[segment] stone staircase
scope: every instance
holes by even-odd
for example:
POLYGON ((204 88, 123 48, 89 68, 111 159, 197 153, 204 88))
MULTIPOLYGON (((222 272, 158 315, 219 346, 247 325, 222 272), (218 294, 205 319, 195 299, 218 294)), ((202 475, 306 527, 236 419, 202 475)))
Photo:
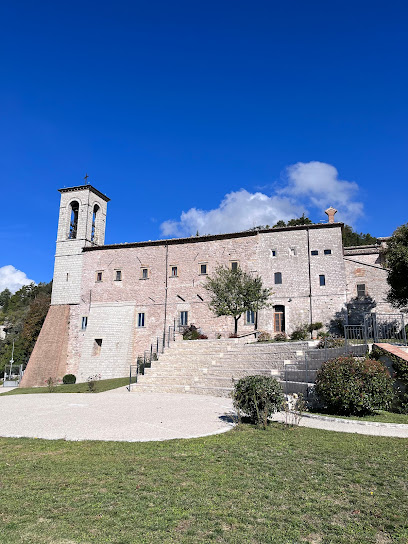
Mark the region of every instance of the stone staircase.
POLYGON ((275 377, 279 380, 283 380, 285 364, 293 364, 304 361, 304 354, 308 347, 308 342, 272 343, 249 343, 245 344, 236 339, 176 341, 160 356, 158 361, 153 361, 151 368, 145 368, 145 375, 138 375, 138 383, 131 386, 131 391, 158 392, 190 393, 228 397, 233 387, 233 381, 248 375, 258 374, 275 377))

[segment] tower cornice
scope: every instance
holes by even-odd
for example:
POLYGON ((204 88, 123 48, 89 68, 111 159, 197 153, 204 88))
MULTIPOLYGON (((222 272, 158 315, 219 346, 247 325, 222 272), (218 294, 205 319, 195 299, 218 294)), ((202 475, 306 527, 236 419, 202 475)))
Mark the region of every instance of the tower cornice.
POLYGON ((65 193, 77 191, 82 190, 89 190, 107 202, 111 201, 108 197, 99 191, 91 185, 80 185, 82 186, 77 186, 65 188, 57 189, 61 193, 65 193))

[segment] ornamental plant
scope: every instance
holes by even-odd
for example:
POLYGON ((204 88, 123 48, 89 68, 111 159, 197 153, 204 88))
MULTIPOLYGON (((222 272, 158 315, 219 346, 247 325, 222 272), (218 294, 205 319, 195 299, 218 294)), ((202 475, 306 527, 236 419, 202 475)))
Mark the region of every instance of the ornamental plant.
POLYGON ((275 412, 281 410, 284 401, 284 397, 282 387, 276 379, 269 376, 255 375, 242 378, 235 383, 232 395, 234 406, 238 413, 248 416, 251 423, 258 424, 262 424, 266 429, 268 419, 275 412))
POLYGON ((377 409, 388 409, 391 405, 393 398, 393 381, 387 369, 381 362, 369 359, 358 359, 348 356, 333 359, 324 363, 317 374, 314 392, 318 401, 324 405, 328 412, 340 415, 362 415, 371 413, 377 409))
POLYGON ((63 382, 63 384, 75 384, 76 382, 76 376, 72 374, 67 374, 65 375, 64 375, 62 380, 63 382))

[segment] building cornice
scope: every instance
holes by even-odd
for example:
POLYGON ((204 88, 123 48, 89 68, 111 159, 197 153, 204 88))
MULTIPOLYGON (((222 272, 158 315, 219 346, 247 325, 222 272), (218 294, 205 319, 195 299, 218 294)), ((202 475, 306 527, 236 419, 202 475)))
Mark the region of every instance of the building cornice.
POLYGON ((108 197, 99 191, 91 185, 80 185, 82 186, 78 186, 72 187, 59 189, 58 191, 61 193, 73 192, 81 190, 88 190, 92 192, 107 202, 111 201, 108 197))

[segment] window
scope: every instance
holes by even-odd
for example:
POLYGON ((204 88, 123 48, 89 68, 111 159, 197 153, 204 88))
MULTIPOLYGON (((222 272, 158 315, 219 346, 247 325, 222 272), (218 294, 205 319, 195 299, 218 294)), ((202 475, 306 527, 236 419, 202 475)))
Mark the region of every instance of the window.
POLYGON ((289 250, 289 255, 291 256, 295 256, 297 255, 297 251, 296 247, 291 247, 289 250))
POLYGON ((325 275, 319 275, 319 282, 320 286, 325 286, 326 284, 325 279, 325 275))
POLYGON ((82 317, 82 323, 81 328, 82 330, 86 330, 87 326, 88 317, 82 317))
POLYGON ((331 249, 325 249, 324 251, 324 255, 331 255, 332 252, 331 249))
POLYGON ((96 230, 97 216, 99 209, 100 209, 98 205, 96 203, 93 209, 92 225, 91 230, 91 240, 92 242, 96 242, 96 238, 97 238, 96 234, 96 230))
POLYGON ((319 254, 318 250, 312 250, 311 253, 312 256, 317 256, 319 254))
POLYGON ((200 274, 203 275, 207 275, 207 264, 200 264, 200 274))
POLYGON ((121 270, 116 270, 115 273, 115 281, 122 281, 122 274, 121 270))
POLYGON ((255 324, 255 312, 253 311, 249 311, 249 309, 246 313, 246 323, 247 325, 251 325, 255 324))
POLYGON ((366 295, 366 288, 365 284, 357 284, 357 297, 360 298, 364 298, 366 295))
POLYGON ((93 356, 99 356, 101 352, 102 343, 102 339, 96 339, 94 340, 93 349, 93 356))
POLYGON ((70 206, 71 210, 70 216, 70 220, 68 238, 71 239, 76 239, 77 237, 78 221, 79 207, 79 203, 77 201, 73 201, 70 206))
POLYGON ((271 249, 271 257, 276 257, 277 255, 277 250, 275 249, 271 249))
POLYGON ((66 273, 66 280, 68 283, 69 279, 69 273, 66 273))
POLYGON ((178 275, 178 267, 176 266, 172 266, 171 269, 171 276, 173 277, 177 277, 178 275))
POLYGON ((284 332, 285 330, 285 310, 284 306, 279 305, 274 307, 274 332, 278 333, 280 332, 284 332))
POLYGON ((282 273, 280 272, 275 272, 274 275, 274 283, 277 284, 282 284, 282 273))
POLYGON ((103 275, 102 271, 100 271, 96 273, 96 282, 102 282, 103 275))
POLYGON ((180 314, 180 326, 187 326, 188 324, 188 311, 181 311, 180 314))
POLYGON ((142 268, 141 271, 141 279, 148 279, 149 275, 149 271, 148 268, 142 268))
POLYGON ((238 261, 231 261, 231 270, 236 271, 238 270, 238 261))
POLYGON ((145 313, 138 313, 138 327, 141 328, 145 327, 145 313))

